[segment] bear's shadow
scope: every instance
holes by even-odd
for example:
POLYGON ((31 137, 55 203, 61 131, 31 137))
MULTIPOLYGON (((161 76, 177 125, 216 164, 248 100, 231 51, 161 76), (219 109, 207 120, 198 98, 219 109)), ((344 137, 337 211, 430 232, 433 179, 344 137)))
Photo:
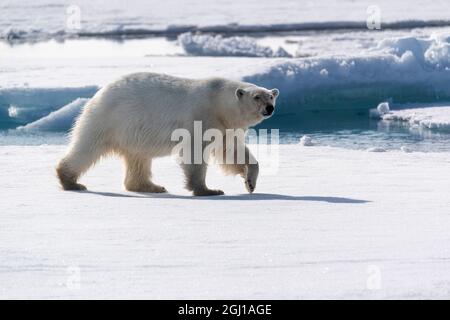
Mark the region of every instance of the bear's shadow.
POLYGON ((298 196, 277 194, 265 193, 241 194, 235 195, 208 196, 202 197, 196 197, 189 195, 179 195, 167 193, 161 194, 135 193, 135 195, 131 194, 127 194, 107 192, 86 191, 82 191, 79 193, 85 193, 111 197, 140 198, 172 199, 195 200, 214 200, 235 201, 239 200, 254 201, 268 200, 301 201, 312 201, 332 203, 358 204, 369 203, 369 200, 355 199, 343 197, 325 196, 298 196))

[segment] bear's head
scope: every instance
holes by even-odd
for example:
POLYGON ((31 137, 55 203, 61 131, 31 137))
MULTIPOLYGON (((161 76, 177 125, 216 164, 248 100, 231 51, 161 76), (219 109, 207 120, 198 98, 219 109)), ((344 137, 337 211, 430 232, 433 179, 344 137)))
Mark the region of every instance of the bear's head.
POLYGON ((276 100, 279 94, 279 89, 270 89, 254 86, 250 86, 252 87, 238 88, 235 93, 238 100, 238 107, 240 110, 241 119, 247 121, 249 126, 255 125, 272 116, 275 110, 276 100))

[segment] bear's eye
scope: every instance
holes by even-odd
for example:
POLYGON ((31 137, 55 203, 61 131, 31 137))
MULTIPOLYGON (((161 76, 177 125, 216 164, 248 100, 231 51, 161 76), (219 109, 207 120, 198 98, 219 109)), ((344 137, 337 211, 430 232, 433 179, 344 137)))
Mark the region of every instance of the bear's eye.
POLYGON ((255 96, 254 98, 255 100, 259 100, 262 98, 259 96, 255 96))

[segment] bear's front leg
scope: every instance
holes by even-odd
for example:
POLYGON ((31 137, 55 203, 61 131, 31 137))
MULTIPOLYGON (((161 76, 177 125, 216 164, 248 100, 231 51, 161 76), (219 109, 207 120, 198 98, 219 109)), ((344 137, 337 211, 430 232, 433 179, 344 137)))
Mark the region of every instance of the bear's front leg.
POLYGON ((255 189, 257 180, 259 172, 259 164, 257 163, 255 164, 249 164, 245 166, 244 173, 243 178, 244 176, 245 182, 245 186, 248 192, 252 194, 255 189))
POLYGON ((205 163, 201 164, 181 164, 186 178, 186 188, 191 191, 192 191, 194 196, 207 196, 222 195, 225 193, 221 190, 212 190, 207 187, 205 181, 206 177, 207 165, 208 164, 205 163))
POLYGON ((259 172, 259 165, 256 159, 252 154, 248 148, 248 147, 241 143, 232 150, 225 149, 226 156, 232 155, 234 159, 232 164, 228 163, 223 163, 219 165, 225 173, 233 175, 239 175, 244 178, 244 183, 246 188, 249 193, 253 193, 256 187, 256 184, 259 172), (245 160, 243 163, 239 163, 237 155, 237 148, 243 148, 245 151, 245 160))

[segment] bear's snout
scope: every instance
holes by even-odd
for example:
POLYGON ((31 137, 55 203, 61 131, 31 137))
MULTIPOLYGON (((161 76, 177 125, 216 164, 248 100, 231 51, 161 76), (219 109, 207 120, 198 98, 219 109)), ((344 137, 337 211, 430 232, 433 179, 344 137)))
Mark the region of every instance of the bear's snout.
POLYGON ((267 116, 272 115, 272 114, 274 111, 274 106, 270 104, 269 103, 266 107, 265 111, 265 115, 267 116))

